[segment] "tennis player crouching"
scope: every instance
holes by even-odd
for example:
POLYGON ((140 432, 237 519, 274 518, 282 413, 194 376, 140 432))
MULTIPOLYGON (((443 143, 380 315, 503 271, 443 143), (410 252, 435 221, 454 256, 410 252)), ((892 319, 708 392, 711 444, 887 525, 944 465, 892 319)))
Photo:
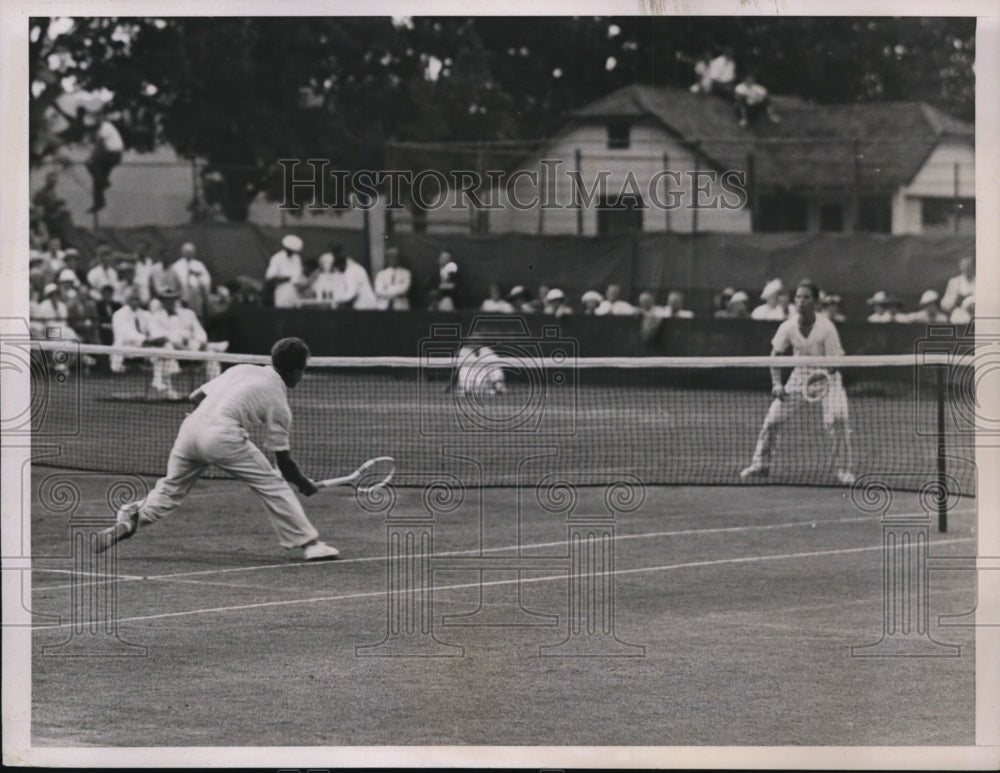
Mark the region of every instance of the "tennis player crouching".
POLYGON ((182 423, 168 460, 166 477, 160 479, 145 500, 125 504, 118 510, 116 524, 100 533, 94 550, 99 553, 134 534, 140 526, 147 526, 170 514, 181 504, 193 485, 212 464, 247 484, 262 499, 282 547, 301 548, 306 560, 335 559, 340 551, 321 541, 288 483, 294 483, 304 496, 310 496, 318 490, 314 482, 302 474, 290 453, 290 429, 292 418, 286 390, 295 387, 303 378, 310 352, 306 344, 298 338, 285 338, 276 342, 271 350, 271 366, 236 365, 197 389, 189 398, 198 406, 182 423), (278 469, 274 469, 263 454, 249 439, 247 427, 262 424, 266 429, 266 448, 275 453, 278 469))
MULTIPOLYGON (((821 399, 824 426, 832 442, 831 467, 840 461, 836 474, 837 480, 844 485, 853 485, 855 478, 851 471, 852 457, 849 434, 847 397, 839 371, 834 371, 814 366, 796 366, 783 387, 779 367, 771 367, 772 393, 775 398, 770 407, 759 435, 751 464, 739 474, 743 481, 753 476, 766 476, 769 472, 770 459, 778 429, 782 423, 796 411, 806 399, 806 391, 817 376, 830 375, 821 399)), ((781 324, 772 340, 772 356, 782 355, 791 345, 794 356, 842 356, 844 352, 835 325, 825 314, 815 312, 820 292, 815 284, 807 279, 797 285, 794 299, 797 313, 781 324)))

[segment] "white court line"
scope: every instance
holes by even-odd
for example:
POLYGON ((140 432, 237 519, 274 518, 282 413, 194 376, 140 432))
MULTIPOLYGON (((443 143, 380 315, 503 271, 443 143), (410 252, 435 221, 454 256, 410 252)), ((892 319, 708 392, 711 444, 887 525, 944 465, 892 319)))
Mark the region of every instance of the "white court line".
MULTIPOLYGON (((610 574, 617 576, 732 564, 739 564, 799 558, 808 558, 864 552, 884 549, 881 545, 807 552, 721 559, 618 570, 610 574)), ((388 590, 363 592, 333 596, 326 596, 189 610, 116 619, 118 623, 137 622, 219 612, 241 611, 291 605, 343 601, 387 595, 388 590)), ((536 583, 570 579, 569 573, 535 578, 524 578, 437 586, 433 586, 433 592, 520 583, 536 583)), ((54 625, 37 626, 37 630, 48 630, 76 626, 78 621, 54 625)), ((977 541, 976 537, 937 541, 937 545, 977 541)))
MULTIPOLYGON (((786 523, 653 532, 630 535, 617 534, 614 540, 628 540, 738 532, 770 530, 821 525, 871 521, 871 516, 855 516, 853 517, 829 520, 785 522, 786 523)), ((388 556, 381 555, 356 558, 340 559, 334 562, 310 562, 304 561, 203 570, 143 576, 132 575, 119 578, 123 583, 144 580, 169 580, 175 578, 301 567, 325 566, 331 564, 366 563, 385 560, 388 556)), ((477 555, 518 550, 518 544, 498 547, 436 552, 432 555, 439 557, 477 555)), ((550 542, 522 544, 520 549, 566 546, 568 542, 564 539, 550 542)), ((50 586, 41 586, 38 590, 52 590, 73 587, 73 583, 50 586)), ((923 511, 919 512, 893 514, 897 517, 905 517, 923 515, 923 511)), ((973 511, 953 511, 953 514, 967 514, 973 511)), ((81 574, 77 576, 88 576, 109 577, 103 574, 95 575, 81 574)), ((36 569, 32 571, 58 571, 46 569, 36 569)), ((73 574, 68 570, 57 570, 62 572, 73 574)))

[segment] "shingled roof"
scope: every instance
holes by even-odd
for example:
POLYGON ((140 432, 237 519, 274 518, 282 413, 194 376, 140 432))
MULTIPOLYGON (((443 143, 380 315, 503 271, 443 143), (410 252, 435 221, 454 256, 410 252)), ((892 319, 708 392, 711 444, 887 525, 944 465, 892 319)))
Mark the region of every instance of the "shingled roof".
POLYGON ((841 104, 817 104, 786 96, 772 95, 772 104, 781 121, 777 125, 761 118, 745 129, 740 127, 730 100, 674 88, 633 85, 618 90, 574 112, 578 120, 606 119, 611 117, 652 118, 684 145, 698 147, 710 164, 718 168, 745 169, 749 155, 753 153, 758 187, 765 189, 814 190, 851 188, 856 177, 860 191, 890 191, 911 182, 941 138, 950 135, 974 141, 974 127, 921 102, 900 102, 841 104))

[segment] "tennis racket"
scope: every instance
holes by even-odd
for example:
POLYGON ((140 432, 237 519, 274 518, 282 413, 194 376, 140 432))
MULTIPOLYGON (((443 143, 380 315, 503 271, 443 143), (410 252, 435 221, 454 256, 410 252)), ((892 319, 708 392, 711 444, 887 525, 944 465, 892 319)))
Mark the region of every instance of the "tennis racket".
POLYGON ((394 458, 386 456, 382 456, 367 460, 353 472, 346 476, 317 481, 315 485, 320 489, 346 485, 354 485, 359 492, 364 493, 376 490, 384 487, 392 480, 396 468, 394 458))
POLYGON ((803 390, 803 396, 809 402, 817 402, 823 399, 827 394, 830 388, 830 376, 826 370, 820 370, 811 374, 806 380, 803 390))

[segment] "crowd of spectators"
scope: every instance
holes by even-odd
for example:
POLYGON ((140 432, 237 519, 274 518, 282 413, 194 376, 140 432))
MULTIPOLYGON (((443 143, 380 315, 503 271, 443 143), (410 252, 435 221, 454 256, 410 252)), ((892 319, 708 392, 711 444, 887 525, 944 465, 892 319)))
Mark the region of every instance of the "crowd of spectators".
MULTIPOLYGON (((78 249, 63 246, 60 236, 50 236, 43 249, 36 244, 30 250, 29 297, 30 326, 33 337, 45 340, 55 333, 60 339, 82 343, 135 347, 153 347, 191 351, 224 351, 227 342, 213 340, 230 302, 230 292, 226 286, 214 285, 206 265, 198 259, 195 244, 183 243, 176 259, 168 264, 152 256, 149 241, 139 239, 130 253, 117 250, 104 241, 97 244, 93 264, 86 266, 78 249)), ((177 360, 135 358, 134 365, 151 368, 150 390, 171 400, 178 397, 170 378, 179 371, 177 360)), ((120 356, 101 359, 86 355, 82 364, 86 367, 105 367, 112 373, 123 373, 128 363, 120 356)), ((207 377, 217 370, 218 363, 208 362, 205 367, 207 377)), ((73 363, 60 363, 65 368, 73 363)))

